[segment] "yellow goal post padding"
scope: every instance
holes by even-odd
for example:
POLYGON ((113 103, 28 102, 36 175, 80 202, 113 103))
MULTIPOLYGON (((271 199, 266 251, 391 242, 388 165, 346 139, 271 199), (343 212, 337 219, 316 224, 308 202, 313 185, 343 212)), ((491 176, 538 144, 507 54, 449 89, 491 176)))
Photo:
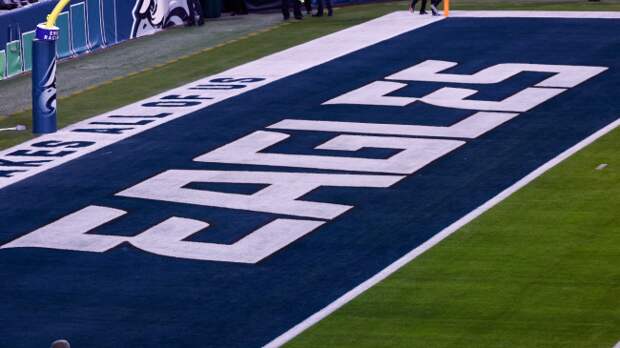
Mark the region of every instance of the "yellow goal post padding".
POLYGON ((45 26, 48 28, 51 28, 55 26, 56 21, 58 17, 62 11, 70 2, 70 0, 60 0, 58 4, 54 7, 53 11, 47 16, 47 21, 45 26))

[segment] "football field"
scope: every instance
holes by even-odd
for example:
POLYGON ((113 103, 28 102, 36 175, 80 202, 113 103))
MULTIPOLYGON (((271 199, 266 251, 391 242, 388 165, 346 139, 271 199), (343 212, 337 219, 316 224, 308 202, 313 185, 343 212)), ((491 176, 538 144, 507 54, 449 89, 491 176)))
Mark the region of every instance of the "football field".
MULTIPOLYGON (((620 124, 618 37, 620 14, 613 12, 454 11, 449 18, 415 16, 379 3, 371 12, 378 17, 330 34, 297 23, 282 26, 263 35, 280 35, 293 46, 285 50, 266 44, 243 54, 243 40, 221 48, 230 52, 228 70, 183 72, 198 79, 178 87, 168 76, 183 66, 171 64, 92 89, 66 100, 65 129, 32 140, 21 134, 3 139, 13 146, 0 152, 0 295, 7 300, 0 303, 0 347, 36 347, 65 336, 76 346, 101 347, 253 347, 257 346, 340 347, 612 347, 620 338, 620 176, 619 172, 620 124), (106 88, 125 91, 123 98, 106 92, 106 88)), ((203 59, 201 53, 185 59, 203 59)))

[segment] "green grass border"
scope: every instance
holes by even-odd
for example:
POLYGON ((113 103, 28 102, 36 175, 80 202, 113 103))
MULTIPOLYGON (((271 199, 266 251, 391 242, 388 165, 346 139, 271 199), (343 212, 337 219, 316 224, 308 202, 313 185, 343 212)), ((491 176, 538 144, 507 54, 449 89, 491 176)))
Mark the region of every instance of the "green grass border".
POLYGON ((612 348, 620 339, 620 152, 620 129, 616 129, 553 168, 444 240, 381 282, 292 340, 286 347, 291 348, 335 347, 358 348, 392 347, 397 348, 426 347, 527 348, 576 348, 593 347, 612 348), (603 163, 608 164, 603 170, 596 169, 603 163))

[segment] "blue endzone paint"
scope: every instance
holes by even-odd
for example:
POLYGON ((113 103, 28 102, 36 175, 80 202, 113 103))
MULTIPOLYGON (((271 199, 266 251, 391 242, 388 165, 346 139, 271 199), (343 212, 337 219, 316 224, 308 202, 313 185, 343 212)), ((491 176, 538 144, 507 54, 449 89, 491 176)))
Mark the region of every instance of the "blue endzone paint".
MULTIPOLYGON (((325 101, 428 59, 460 62, 451 72, 465 74, 505 62, 602 66, 611 67, 608 71, 521 115, 434 162, 388 189, 321 188, 303 197, 308 200, 354 205, 353 209, 258 264, 249 265, 173 259, 149 254, 126 245, 102 254, 39 249, 8 249, 0 251, 0 295, 12 300, 0 302, 0 315, 7 318, 0 330, 0 346, 43 346, 56 337, 68 337, 75 346, 102 347, 124 346, 253 347, 265 344, 368 278, 552 158, 618 118, 617 84, 620 79, 620 63, 611 49, 619 44, 618 38, 598 35, 616 30, 618 21, 551 19, 450 19, 391 39, 173 121, 6 188, 0 191, 0 214, 7 223, 0 236, 1 245, 93 203, 126 210, 129 214, 96 230, 100 234, 133 235, 169 217, 181 216, 210 222, 208 233, 194 235, 191 240, 231 243, 279 215, 203 207, 119 197, 114 194, 168 169, 199 169, 334 172, 261 166, 193 163, 191 159, 286 118, 428 125, 450 125, 470 115, 470 111, 440 108, 418 103, 403 108, 357 105, 320 105, 325 101), (26 326, 31 330, 29 335, 21 334, 26 326)), ((380 149, 366 149, 357 153, 318 152, 312 148, 333 137, 335 133, 288 131, 292 138, 271 148, 269 152, 384 158, 392 154, 380 149)), ((474 85, 480 99, 500 100, 549 76, 528 72, 495 86, 474 85)), ((415 81, 397 95, 418 96, 446 85, 415 81)), ((248 189, 240 186, 222 188, 237 193, 248 189)))

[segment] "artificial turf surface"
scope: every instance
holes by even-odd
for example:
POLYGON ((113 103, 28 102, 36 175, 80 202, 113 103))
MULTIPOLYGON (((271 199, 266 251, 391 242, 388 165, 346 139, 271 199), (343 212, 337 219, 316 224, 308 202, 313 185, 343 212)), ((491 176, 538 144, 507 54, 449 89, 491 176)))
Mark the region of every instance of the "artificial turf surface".
MULTIPOLYGON (((110 81, 70 96, 59 96, 58 107, 58 126, 62 127, 140 100, 164 91, 228 69, 264 56, 381 16, 394 11, 407 9, 408 1, 397 1, 341 7, 337 9, 335 17, 314 18, 306 16, 303 21, 295 22, 275 27, 271 30, 240 38, 228 44, 205 48, 203 52, 145 71, 110 81)), ((540 0, 531 1, 459 0, 452 2, 452 8, 458 10, 561 10, 620 11, 620 0, 607 0, 599 2, 589 2, 585 0, 559 1, 540 0)), ((0 128, 11 127, 17 124, 23 124, 31 129, 31 109, 7 116, 0 116, 0 128)), ((15 145, 34 137, 28 132, 1 132, 0 137, 0 150, 15 145)), ((608 36, 612 33, 601 33, 608 36)))
POLYGON ((620 339, 620 133, 616 131, 576 154, 478 218, 391 276, 293 340, 289 347, 611 347, 620 339), (603 170, 594 169, 602 163, 609 164, 603 170))
MULTIPOLYGON (((292 341, 290 347, 611 347, 620 339, 620 139, 620 130, 616 130, 570 158, 474 221, 390 277, 292 341), (602 170, 594 169, 601 163, 609 164, 602 170)), ((99 86, 59 101, 59 125, 63 126, 144 98, 174 87, 397 10, 406 9, 406 1, 345 7, 338 10, 334 18, 310 18, 211 49, 184 59, 99 86)), ((583 2, 525 2, 453 1, 455 9, 576 10, 620 10, 620 2, 583 2)), ((32 137, 28 132, 14 133, 2 132, 0 136, 0 149, 17 144, 32 137)), ((29 125, 30 111, 0 118, 0 129, 21 123, 29 125)))

